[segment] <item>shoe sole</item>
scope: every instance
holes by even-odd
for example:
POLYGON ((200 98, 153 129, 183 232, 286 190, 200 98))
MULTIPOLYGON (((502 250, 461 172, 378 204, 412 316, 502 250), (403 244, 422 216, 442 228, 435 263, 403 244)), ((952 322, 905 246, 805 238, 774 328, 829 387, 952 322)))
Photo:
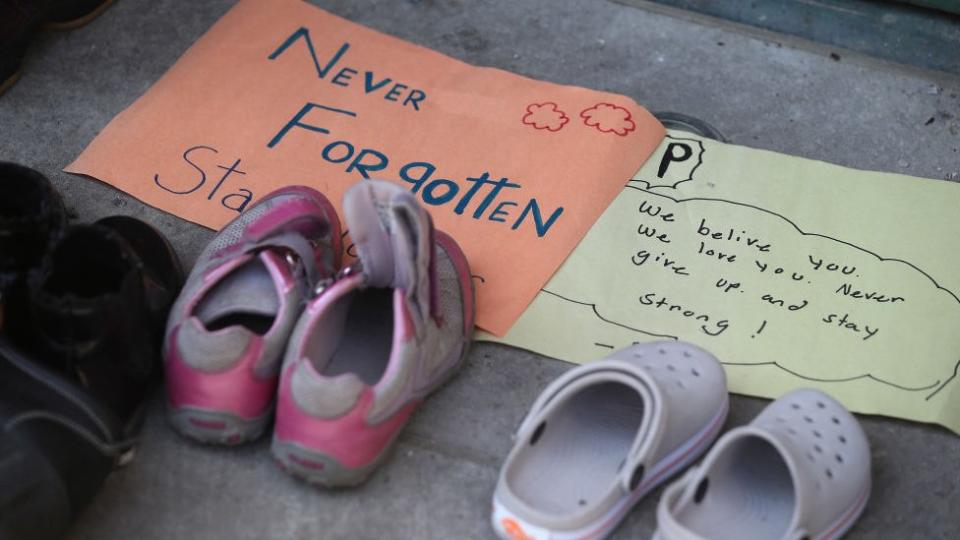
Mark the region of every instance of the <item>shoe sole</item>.
POLYGON ((107 0, 87 14, 72 20, 60 22, 47 22, 42 25, 42 30, 60 31, 71 30, 79 28, 91 22, 99 16, 114 3, 114 0, 107 0))
MULTIPOLYGON (((325 488, 354 487, 364 483, 370 476, 386 459, 395 445, 396 439, 404 429, 400 429, 377 456, 368 464, 355 468, 346 467, 336 459, 318 450, 309 448, 291 441, 282 441, 274 435, 271 445, 271 452, 275 461, 287 473, 312 485, 325 488)), ((460 354, 460 358, 423 393, 425 397, 440 389, 459 373, 473 342, 468 340, 460 354)))
MULTIPOLYGON (((168 420, 175 431, 187 438, 203 444, 234 446, 255 440, 262 436, 268 425, 272 415, 268 412, 261 416, 253 419, 245 419, 227 412, 208 410, 192 407, 175 408, 168 403, 168 420)), ((271 406, 267 411, 273 411, 271 406)))
POLYGON ((366 465, 356 468, 345 467, 337 459, 295 443, 282 441, 274 436, 271 445, 271 453, 278 466, 289 474, 311 485, 324 488, 349 488, 363 484, 370 476, 387 458, 394 445, 394 440, 387 444, 384 449, 376 458, 366 465))
POLYGON ((16 71, 0 84, 0 96, 1 96, 20 79, 22 73, 19 69, 16 71))

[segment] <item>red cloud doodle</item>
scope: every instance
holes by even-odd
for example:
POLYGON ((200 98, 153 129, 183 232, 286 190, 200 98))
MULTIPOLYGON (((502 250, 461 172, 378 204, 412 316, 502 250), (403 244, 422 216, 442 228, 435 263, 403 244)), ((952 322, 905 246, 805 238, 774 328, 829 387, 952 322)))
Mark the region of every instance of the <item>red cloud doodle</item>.
POLYGON ((637 128, 629 111, 625 108, 609 103, 598 103, 598 104, 581 112, 580 115, 586 125, 595 128, 601 132, 606 133, 614 133, 619 136, 623 137, 637 128))
POLYGON ((530 125, 539 130, 545 129, 552 132, 558 131, 569 122, 569 118, 563 111, 559 110, 557 104, 550 102, 543 103, 534 103, 527 106, 526 113, 521 120, 523 124, 530 125))

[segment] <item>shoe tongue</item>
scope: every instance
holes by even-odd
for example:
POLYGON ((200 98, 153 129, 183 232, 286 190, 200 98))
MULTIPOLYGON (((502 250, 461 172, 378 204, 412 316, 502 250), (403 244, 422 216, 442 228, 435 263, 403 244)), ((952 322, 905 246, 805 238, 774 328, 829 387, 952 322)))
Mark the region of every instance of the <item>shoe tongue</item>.
POLYGON ((361 263, 367 286, 404 289, 412 297, 426 296, 427 270, 431 256, 432 224, 429 214, 418 205, 414 196, 403 188, 389 182, 369 180, 355 185, 348 190, 344 197, 344 216, 361 263))

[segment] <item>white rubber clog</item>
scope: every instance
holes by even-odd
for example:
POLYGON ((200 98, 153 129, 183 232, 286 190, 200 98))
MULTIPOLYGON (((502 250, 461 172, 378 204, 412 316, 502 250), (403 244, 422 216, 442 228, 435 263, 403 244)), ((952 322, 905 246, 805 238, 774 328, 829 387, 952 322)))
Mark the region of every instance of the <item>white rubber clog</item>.
POLYGON ((658 508, 658 530, 654 540, 822 540, 840 538, 863 512, 870 490, 870 454, 867 440, 858 422, 840 403, 820 391, 805 389, 791 392, 773 402, 750 424, 730 431, 721 438, 702 462, 665 491, 658 508))
POLYGON ((502 467, 493 502, 492 525, 501 538, 512 540, 551 540, 596 539, 606 536, 645 494, 697 458, 717 436, 729 410, 725 375, 715 356, 688 343, 661 342, 637 345, 616 352, 602 360, 570 370, 546 387, 517 431, 516 443, 502 467))

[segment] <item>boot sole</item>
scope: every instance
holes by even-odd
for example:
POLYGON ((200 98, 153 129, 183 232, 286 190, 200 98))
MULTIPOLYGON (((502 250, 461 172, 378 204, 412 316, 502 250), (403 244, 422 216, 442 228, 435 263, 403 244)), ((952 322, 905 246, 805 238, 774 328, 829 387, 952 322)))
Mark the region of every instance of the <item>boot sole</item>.
POLYGON ((21 76, 21 70, 17 69, 19 70, 16 71, 0 84, 0 97, 11 87, 18 81, 21 76))
POLYGON ((113 4, 115 0, 106 0, 96 8, 87 14, 72 20, 60 22, 46 22, 40 27, 44 30, 60 31, 71 30, 84 26, 94 20, 113 4))

